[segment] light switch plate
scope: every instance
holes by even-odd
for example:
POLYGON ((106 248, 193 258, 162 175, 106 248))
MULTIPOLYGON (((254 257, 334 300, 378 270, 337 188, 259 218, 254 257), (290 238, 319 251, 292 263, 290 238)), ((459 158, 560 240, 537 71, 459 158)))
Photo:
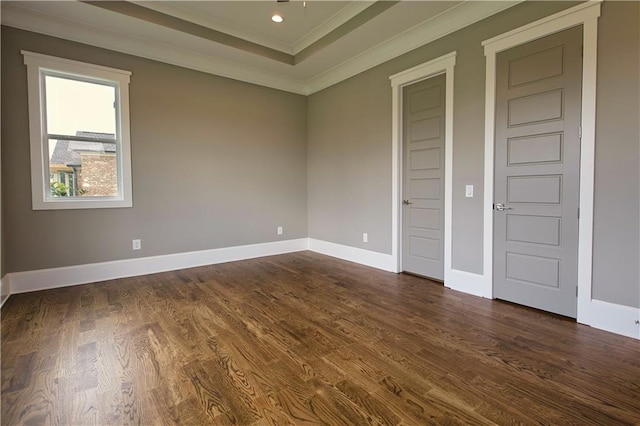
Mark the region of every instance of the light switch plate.
POLYGON ((473 189, 474 189, 473 185, 466 185, 465 190, 465 197, 470 198, 474 197, 473 196, 473 189))

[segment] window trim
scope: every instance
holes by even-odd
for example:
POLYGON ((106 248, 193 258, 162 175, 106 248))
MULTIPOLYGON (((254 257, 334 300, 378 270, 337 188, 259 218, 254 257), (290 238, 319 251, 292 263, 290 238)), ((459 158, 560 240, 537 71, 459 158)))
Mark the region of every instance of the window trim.
POLYGON ((22 50, 27 72, 31 171, 32 210, 86 209, 105 208, 124 208, 133 206, 132 195, 130 129, 129 106, 129 85, 131 72, 47 55, 22 50), (46 122, 46 108, 43 82, 45 74, 76 76, 78 80, 107 82, 117 88, 116 100, 117 104, 116 125, 116 134, 118 169, 118 196, 110 197, 75 197, 51 199, 48 195, 50 190, 49 185, 49 172, 45 172, 45 166, 48 166, 48 149, 44 148, 45 140, 48 145, 46 122))

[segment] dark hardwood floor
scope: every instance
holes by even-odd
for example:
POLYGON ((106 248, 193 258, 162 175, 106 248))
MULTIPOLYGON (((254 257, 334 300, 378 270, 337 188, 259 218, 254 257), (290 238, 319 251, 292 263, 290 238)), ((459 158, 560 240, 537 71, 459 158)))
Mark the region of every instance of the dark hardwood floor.
POLYGON ((12 296, 2 310, 2 424, 112 425, 301 424, 355 425, 360 424, 506 424, 599 425, 640 424, 640 341, 586 327, 564 318, 502 302, 483 299, 446 289, 442 285, 409 275, 387 273, 308 252, 291 254, 12 296))

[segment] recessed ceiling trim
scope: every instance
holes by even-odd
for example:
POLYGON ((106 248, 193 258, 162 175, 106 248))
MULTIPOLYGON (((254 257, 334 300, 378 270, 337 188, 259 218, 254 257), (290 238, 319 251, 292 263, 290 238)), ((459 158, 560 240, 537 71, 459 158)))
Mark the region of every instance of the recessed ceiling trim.
POLYGON ((335 42, 355 29, 359 27, 398 3, 400 1, 380 1, 367 8, 338 27, 301 51, 294 56, 294 64, 297 64, 310 57, 319 51, 335 42))
MULTIPOLYGON (((232 60, 224 60, 211 55, 119 32, 29 8, 18 3, 2 2, 2 24, 18 28, 129 54, 225 77, 299 94, 308 95, 333 85, 375 66, 515 5, 524 0, 511 1, 467 1, 433 19, 428 20, 323 72, 319 71, 317 75, 305 81, 301 81, 290 75, 238 63, 232 60)), ((296 67, 291 67, 292 73, 296 67)))
POLYGON ((272 39, 266 38, 262 35, 241 29, 204 15, 195 13, 188 9, 183 7, 177 2, 166 2, 142 0, 140 1, 130 1, 131 3, 188 21, 249 41, 292 55, 295 53, 289 44, 279 42, 272 39))
MULTIPOLYGON (((253 54, 255 54, 290 65, 295 65, 312 56, 319 51, 332 44, 401 1, 379 1, 362 10, 359 14, 353 16, 348 20, 296 54, 292 55, 267 47, 262 44, 246 40, 233 35, 149 8, 143 5, 125 1, 78 0, 82 3, 134 18, 199 37, 253 54)), ((284 20, 280 14, 274 14, 270 19, 276 23, 280 23, 284 20)))
POLYGON ((174 65, 228 78, 298 94, 305 94, 304 86, 300 81, 274 73, 228 61, 180 48, 144 39, 138 38, 71 20, 64 19, 44 13, 22 8, 5 2, 2 6, 2 24, 16 28, 72 41, 174 65))
POLYGON ((427 44, 522 2, 526 0, 507 0, 503 1, 491 1, 485 2, 467 1, 432 18, 400 34, 395 37, 368 50, 320 74, 304 83, 304 93, 308 95, 324 89, 392 59, 419 47, 427 44))
MULTIPOLYGON (((351 2, 337 13, 290 45, 267 38, 263 35, 248 31, 226 24, 221 21, 194 12, 181 6, 178 2, 165 2, 141 0, 132 0, 131 3, 188 21, 265 46, 288 54, 295 55, 334 30, 380 0, 360 0, 351 2)), ((309 13, 313 13, 313 3, 308 3, 309 13)))
POLYGON ((223 32, 188 21, 160 12, 125 1, 89 1, 81 0, 82 3, 101 8, 117 13, 169 28, 242 50, 284 63, 294 65, 294 57, 291 55, 223 32))
MULTIPOLYGON (((372 5, 376 3, 377 0, 369 1, 362 0, 353 2, 348 5, 338 13, 293 43, 291 47, 292 52, 295 56, 300 52, 336 29, 359 14, 372 5)), ((310 9, 313 5, 309 5, 310 9)))

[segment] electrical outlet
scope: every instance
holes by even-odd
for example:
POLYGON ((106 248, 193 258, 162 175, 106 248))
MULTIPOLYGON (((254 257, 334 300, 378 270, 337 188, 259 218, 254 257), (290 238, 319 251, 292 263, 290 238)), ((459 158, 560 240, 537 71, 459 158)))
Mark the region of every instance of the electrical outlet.
POLYGON ((282 235, 283 233, 283 228, 282 226, 278 226, 277 229, 277 235, 282 235))
POLYGON ((363 242, 367 243, 368 241, 368 233, 364 232, 362 238, 363 242))
POLYGON ((136 239, 132 240, 132 249, 135 250, 140 250, 141 248, 141 240, 139 239, 136 239))

